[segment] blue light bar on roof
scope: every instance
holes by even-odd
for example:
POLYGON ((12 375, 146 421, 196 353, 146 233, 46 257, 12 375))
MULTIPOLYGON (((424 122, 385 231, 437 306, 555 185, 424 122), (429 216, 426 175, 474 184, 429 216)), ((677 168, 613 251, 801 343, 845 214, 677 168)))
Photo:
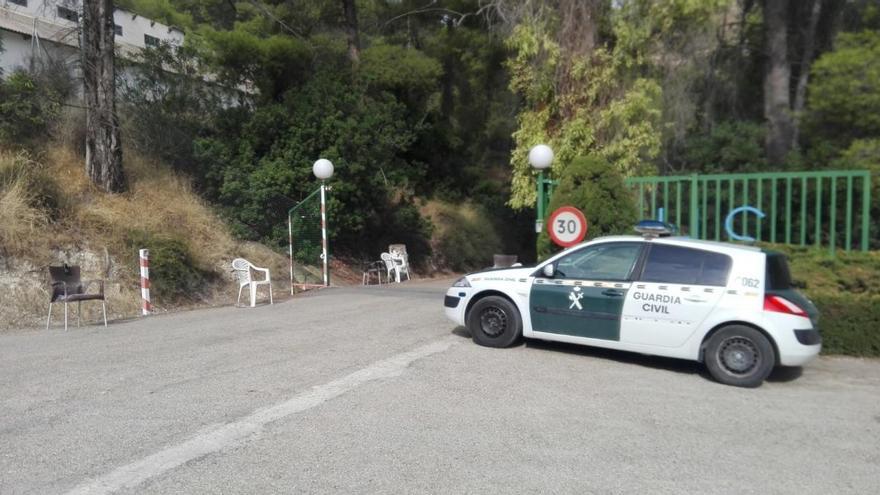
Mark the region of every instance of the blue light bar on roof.
POLYGON ((677 228, 673 225, 659 220, 641 220, 635 227, 636 231, 646 237, 661 237, 673 235, 677 232, 677 228))

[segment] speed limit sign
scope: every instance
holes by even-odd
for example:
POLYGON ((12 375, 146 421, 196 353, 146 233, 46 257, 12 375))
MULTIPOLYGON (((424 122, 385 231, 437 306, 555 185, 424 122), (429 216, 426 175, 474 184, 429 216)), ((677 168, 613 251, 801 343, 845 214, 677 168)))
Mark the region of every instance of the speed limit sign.
POLYGON ((583 213, 579 210, 570 206, 564 206, 557 209, 550 215, 547 227, 549 235, 553 242, 562 247, 569 247, 579 243, 585 238, 587 231, 587 221, 583 213))

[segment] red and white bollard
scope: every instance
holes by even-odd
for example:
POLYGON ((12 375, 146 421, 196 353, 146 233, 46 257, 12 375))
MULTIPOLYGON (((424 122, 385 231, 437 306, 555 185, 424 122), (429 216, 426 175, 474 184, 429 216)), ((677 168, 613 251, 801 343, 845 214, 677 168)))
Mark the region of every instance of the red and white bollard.
POLYGON ((151 313, 150 291, 149 272, 149 249, 139 249, 140 265, 141 284, 142 304, 142 315, 146 316, 151 313))

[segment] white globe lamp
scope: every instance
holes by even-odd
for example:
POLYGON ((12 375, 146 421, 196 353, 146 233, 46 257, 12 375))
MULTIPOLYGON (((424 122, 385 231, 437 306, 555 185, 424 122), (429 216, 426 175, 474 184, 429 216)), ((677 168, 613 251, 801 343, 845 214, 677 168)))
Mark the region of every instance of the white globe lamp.
POLYGON ((554 157, 554 153, 548 145, 540 144, 533 147, 529 152, 528 159, 531 166, 537 170, 540 171, 544 170, 550 167, 554 157))
POLYGON ((334 171, 334 167, 331 161, 322 158, 316 161, 313 166, 313 174, 320 180, 326 180, 332 177, 334 171))

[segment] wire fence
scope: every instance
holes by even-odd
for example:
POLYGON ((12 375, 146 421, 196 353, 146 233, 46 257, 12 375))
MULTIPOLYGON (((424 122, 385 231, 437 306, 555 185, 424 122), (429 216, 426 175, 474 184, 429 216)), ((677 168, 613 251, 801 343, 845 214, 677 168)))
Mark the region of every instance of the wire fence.
POLYGON ((292 208, 288 213, 289 247, 291 293, 317 287, 323 286, 322 259, 322 243, 321 222, 320 189, 317 189, 292 208))

